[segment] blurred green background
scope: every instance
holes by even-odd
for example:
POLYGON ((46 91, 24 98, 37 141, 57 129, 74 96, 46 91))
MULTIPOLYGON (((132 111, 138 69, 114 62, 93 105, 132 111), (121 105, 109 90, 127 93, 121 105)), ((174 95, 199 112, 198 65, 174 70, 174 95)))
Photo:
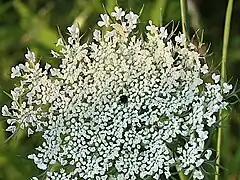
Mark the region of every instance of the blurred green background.
MULTIPOLYGON (((26 52, 26 47, 32 49, 43 62, 49 62, 52 64, 58 64, 57 60, 52 59, 50 53, 50 49, 55 49, 55 43, 57 42, 58 34, 57 26, 59 27, 63 35, 66 35, 66 28, 76 21, 79 23, 82 33, 85 33, 85 39, 87 39, 99 18, 98 14, 104 12, 102 5, 104 5, 108 11, 112 11, 116 4, 123 8, 139 12, 144 4, 143 12, 140 18, 142 23, 152 19, 154 23, 159 25, 161 13, 164 25, 173 19, 176 23, 180 21, 180 5, 179 0, 80 0, 0 0, 0 107, 4 104, 9 104, 10 100, 2 91, 9 92, 14 86, 14 80, 10 79, 10 70, 12 66, 24 61, 24 55, 26 52)), ((211 47, 210 51, 214 53, 208 60, 216 65, 220 63, 221 59, 221 52, 225 13, 227 5, 227 0, 189 0, 189 21, 191 32, 192 33, 198 29, 204 29, 204 41, 206 44, 202 50, 211 43, 211 47)), ((26 180, 33 176, 41 173, 30 160, 26 159, 27 154, 29 154, 38 143, 35 138, 27 138, 25 134, 20 134, 6 143, 3 142, 11 135, 3 130, 6 128, 6 123, 4 118, 0 116, 0 180, 26 180)), ((239 104, 233 105, 229 119, 224 122, 222 151, 221 158, 221 164, 227 169, 221 171, 221 175, 220 179, 229 180, 240 180, 240 109, 239 104)), ((240 25, 239 21, 240 11, 240 0, 235 0, 234 5, 230 36, 228 60, 227 66, 228 78, 234 84, 240 76, 240 25)), ((213 139, 213 146, 216 144, 213 139)), ((212 138, 216 140, 216 135, 212 138)))

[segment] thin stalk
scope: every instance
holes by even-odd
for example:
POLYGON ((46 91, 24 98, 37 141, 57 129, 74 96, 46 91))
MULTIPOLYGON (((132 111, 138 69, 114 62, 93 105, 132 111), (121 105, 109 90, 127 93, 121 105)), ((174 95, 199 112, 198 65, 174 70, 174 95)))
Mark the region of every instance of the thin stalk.
POLYGON ((163 25, 163 11, 161 7, 160 10, 160 24, 159 22, 161 28, 163 25))
POLYGON ((186 180, 186 178, 182 171, 179 173, 179 176, 180 180, 186 180))
MULTIPOLYGON (((230 28, 232 12, 233 4, 233 0, 229 0, 226 12, 225 22, 224 31, 223 43, 222 52, 221 73, 221 85, 223 85, 223 83, 227 81, 226 68, 227 57, 228 45, 229 40, 230 28)), ((216 169, 215 180, 219 180, 219 168, 220 162, 221 146, 222 126, 221 128, 223 117, 223 111, 220 111, 219 114, 219 119, 220 121, 218 130, 217 143, 217 149, 216 153, 217 157, 216 162, 216 169)))
POLYGON ((181 20, 183 33, 187 39, 188 36, 188 29, 187 16, 188 8, 187 4, 187 0, 180 0, 181 12, 181 20))

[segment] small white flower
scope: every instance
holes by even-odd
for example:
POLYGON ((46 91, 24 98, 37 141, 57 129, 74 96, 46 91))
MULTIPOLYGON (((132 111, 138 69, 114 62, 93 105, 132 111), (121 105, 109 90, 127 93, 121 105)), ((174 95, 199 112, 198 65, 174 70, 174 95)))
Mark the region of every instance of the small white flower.
POLYGON ((27 130, 28 134, 28 136, 33 134, 35 132, 30 128, 28 128, 28 132, 27 130))
POLYGON ((29 72, 29 67, 27 61, 25 65, 21 64, 19 64, 20 71, 21 70, 22 70, 26 72, 29 72))
POLYGON ((223 83, 223 93, 225 93, 225 94, 229 92, 233 87, 231 84, 223 83))
POLYGON ((115 9, 115 12, 112 12, 111 15, 112 16, 116 18, 116 20, 121 20, 121 16, 122 18, 125 14, 125 11, 122 11, 122 8, 118 8, 117 6, 113 9, 115 9))
POLYGON ((200 179, 200 180, 204 178, 204 176, 201 171, 197 170, 196 169, 193 173, 193 178, 196 179, 200 179))
POLYGON ((207 64, 205 64, 200 68, 202 69, 200 69, 203 74, 207 74, 208 72, 208 68, 207 64))
POLYGON ((9 125, 12 125, 16 123, 18 121, 15 119, 8 119, 7 122, 9 125))
POLYGON ((35 62, 36 61, 34 52, 29 51, 29 49, 27 49, 27 53, 25 55, 26 60, 27 59, 31 62, 35 62))
POLYGON ((6 130, 7 131, 12 132, 10 133, 15 133, 16 131, 16 126, 8 126, 6 130))
POLYGON ((154 25, 153 25, 151 20, 149 20, 149 24, 150 25, 146 26, 146 30, 150 31, 151 34, 157 34, 157 32, 158 28, 154 25))
POLYGON ((30 154, 26 157, 29 159, 33 159, 36 158, 36 155, 34 154, 30 154))
POLYGON ((202 84, 203 82, 203 80, 199 78, 196 78, 193 83, 194 86, 198 86, 202 84))
POLYGON ((217 98, 218 102, 222 102, 223 98, 221 94, 219 93, 216 94, 216 100, 217 98))
POLYGON ((7 106, 5 104, 2 108, 2 116, 11 116, 11 113, 9 111, 7 106))
POLYGON ((98 23, 98 27, 99 25, 100 27, 104 26, 108 27, 110 25, 109 20, 109 16, 106 14, 100 14, 100 16, 102 20, 103 21, 98 21, 97 25, 98 23))
POLYGON ((215 115, 212 117, 208 117, 207 122, 207 124, 210 128, 212 125, 212 124, 216 123, 216 116, 215 115))
MULTIPOLYGON (((72 36, 74 37, 78 36, 80 31, 79 32, 79 28, 77 24, 73 24, 72 26, 67 28, 67 29, 72 36)), ((59 43, 61 43, 60 41, 59 43)))
POLYGON ((43 163, 39 163, 38 165, 37 163, 37 167, 42 170, 46 170, 47 169, 47 165, 43 163))
POLYGON ((38 178, 36 177, 32 177, 31 180, 38 180, 38 178))
POLYGON ((209 160, 212 154, 212 151, 210 150, 206 150, 206 152, 204 156, 205 156, 207 160, 209 160))
POLYGON ((136 14, 134 14, 131 10, 127 15, 126 13, 125 19, 126 19, 128 24, 131 26, 136 24, 139 16, 136 14))
POLYGON ((12 73, 11 74, 11 78, 20 77, 21 75, 20 69, 19 66, 15 66, 17 67, 12 67, 11 69, 12 73))
POLYGON ((58 69, 52 68, 51 67, 50 72, 52 76, 56 76, 59 72, 58 69))
POLYGON ((59 53, 58 53, 53 50, 51 50, 51 54, 52 54, 54 58, 58 58, 59 57, 59 53))
POLYGON ((182 46, 184 46, 185 41, 186 43, 186 38, 184 34, 180 34, 180 36, 176 36, 175 39, 176 42, 182 46))
POLYGON ((196 164, 196 167, 200 167, 204 161, 203 159, 198 159, 200 160, 197 160, 195 164, 196 164))
POLYGON ((51 65, 47 63, 45 65, 45 70, 49 70, 47 69, 51 68, 51 65))
POLYGON ((93 39, 97 41, 98 42, 102 41, 101 40, 101 31, 96 29, 93 33, 93 39))
POLYGON ((196 47, 193 43, 189 43, 188 47, 190 47, 188 48, 192 50, 196 49, 196 47))
POLYGON ((104 36, 104 37, 107 43, 108 42, 109 42, 111 38, 115 36, 116 32, 115 30, 111 31, 107 31, 105 35, 104 36))
POLYGON ((64 44, 62 38, 59 38, 57 42, 56 46, 64 46, 64 44))
POLYGON ((159 33, 160 38, 164 39, 167 38, 168 34, 167 29, 164 27, 160 27, 159 32, 160 30, 160 35, 159 33))
POLYGON ((216 84, 217 83, 220 81, 220 75, 216 75, 215 73, 212 74, 212 78, 216 84))

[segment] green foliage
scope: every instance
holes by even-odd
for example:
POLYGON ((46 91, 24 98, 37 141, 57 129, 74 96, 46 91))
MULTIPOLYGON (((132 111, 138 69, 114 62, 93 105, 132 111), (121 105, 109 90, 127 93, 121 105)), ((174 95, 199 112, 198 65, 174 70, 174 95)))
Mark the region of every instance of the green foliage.
MULTIPOLYGON (((48 62, 54 65, 59 63, 52 59, 50 53, 50 49, 55 49, 55 43, 57 42, 58 34, 57 28, 59 27, 63 35, 66 36, 66 27, 70 25, 76 20, 79 24, 83 35, 85 33, 83 41, 91 37, 91 30, 99 19, 98 14, 104 11, 103 4, 108 12, 113 9, 117 4, 126 9, 131 9, 136 12, 140 12, 144 4, 143 13, 140 18, 142 23, 147 23, 149 19, 152 19, 154 24, 165 24, 172 20, 177 22, 181 20, 180 4, 180 0, 117 0, 73 0, 69 1, 59 0, 0 0, 0 107, 4 104, 8 104, 10 99, 3 91, 9 92, 14 86, 15 81, 10 79, 10 71, 12 66, 24 61, 24 56, 27 47, 35 52, 38 58, 44 62, 48 62)), ((0 180, 25 180, 36 174, 42 174, 26 156, 40 143, 31 140, 22 132, 16 137, 5 143, 5 141, 11 134, 5 132, 6 124, 5 119, 0 116, 0 180)), ((217 0, 207 1, 199 0, 189 5, 190 27, 190 34, 199 29, 205 29, 205 42, 208 43, 199 50, 204 50, 211 41, 214 55, 209 58, 209 64, 212 60, 215 65, 219 64, 221 60, 221 52, 224 21, 225 12, 227 3, 217 0)), ((231 111, 230 116, 224 123, 222 130, 223 137, 222 142, 221 161, 221 165, 229 170, 222 170, 220 179, 231 180, 240 179, 240 108, 239 103, 234 105, 231 111)), ((229 80, 232 76, 233 85, 240 76, 240 53, 239 49, 240 45, 240 26, 237 15, 240 13, 240 3, 236 1, 234 8, 230 36, 227 70, 229 80)), ((212 147, 215 147, 214 140, 212 147)), ((216 139, 216 135, 212 138, 216 139)))

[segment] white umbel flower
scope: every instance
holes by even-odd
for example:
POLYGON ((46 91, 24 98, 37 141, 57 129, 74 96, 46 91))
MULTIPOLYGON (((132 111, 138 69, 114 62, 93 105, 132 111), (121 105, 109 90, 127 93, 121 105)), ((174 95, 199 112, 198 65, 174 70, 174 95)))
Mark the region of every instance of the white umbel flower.
POLYGON ((52 53, 54 57, 61 58, 61 64, 56 69, 47 64, 41 67, 33 52, 29 51, 26 56, 28 62, 12 68, 12 77, 20 77, 20 86, 11 90, 12 100, 10 107, 3 105, 2 110, 2 115, 8 117, 7 122, 10 126, 5 130, 15 133, 20 129, 25 129, 29 135, 40 133, 42 137, 42 143, 36 149, 35 153, 28 156, 36 165, 40 169, 46 171, 46 180, 61 179, 71 180, 84 179, 116 179, 120 180, 152 177, 154 179, 169 179, 174 172, 172 166, 176 166, 186 174, 190 174, 194 179, 205 179, 205 174, 201 170, 206 161, 210 159, 212 152, 205 147, 210 134, 209 129, 214 128, 217 122, 216 113, 221 109, 226 108, 227 104, 224 100, 224 93, 229 93, 233 86, 226 83, 221 87, 219 83, 220 76, 209 72, 207 64, 203 64, 201 55, 189 46, 183 47, 186 42, 186 38, 182 33, 173 37, 176 41, 169 40, 167 29, 163 27, 156 27, 149 20, 147 39, 137 36, 135 30, 139 16, 131 11, 127 13, 120 8, 115 7, 115 11, 111 13, 112 21, 107 14, 101 14, 101 20, 97 24, 101 27, 109 27, 108 31, 94 30, 92 42, 81 43, 80 31, 77 25, 73 25, 68 28, 69 36, 66 45, 61 38, 57 44, 62 50, 52 53), (52 172, 50 167, 57 163, 60 169, 52 172), (205 82, 204 76, 212 76, 213 82, 205 82))

